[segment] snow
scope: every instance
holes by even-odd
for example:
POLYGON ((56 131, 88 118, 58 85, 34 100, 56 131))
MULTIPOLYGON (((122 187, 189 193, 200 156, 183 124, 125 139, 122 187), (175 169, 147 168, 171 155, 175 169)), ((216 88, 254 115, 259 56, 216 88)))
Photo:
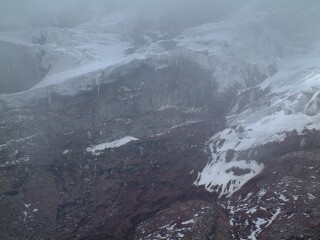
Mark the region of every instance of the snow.
POLYGON ((312 200, 316 198, 313 194, 309 193, 307 193, 308 197, 308 199, 312 200))
POLYGON ((243 202, 245 202, 254 194, 251 192, 249 192, 245 198, 244 197, 243 202))
POLYGON ((290 200, 283 195, 284 194, 279 194, 279 199, 285 202, 288 202, 290 200))
POLYGON ((279 208, 277 208, 275 213, 273 213, 273 214, 270 220, 269 220, 267 225, 265 226, 267 227, 276 219, 281 212, 281 209, 279 208))
MULTIPOLYGON (((110 39, 110 37, 104 36, 92 36, 92 34, 88 34, 88 36, 84 35, 79 35, 79 41, 78 45, 75 50, 77 52, 74 56, 68 52, 75 61, 80 53, 81 62, 75 62, 73 66, 69 66, 66 68, 62 66, 55 69, 51 70, 45 78, 38 84, 34 87, 37 88, 47 86, 68 80, 85 74, 99 70, 102 70, 110 66, 115 65, 121 63, 125 63, 133 59, 139 58, 143 57, 135 54, 131 55, 126 55, 125 52, 130 46, 130 44, 126 42, 122 42, 115 37, 110 39), (97 37, 96 42, 94 43, 83 43, 80 41, 92 41, 93 37, 97 37)), ((71 51, 69 48, 71 48, 69 45, 68 47, 68 51, 71 51)), ((57 60, 63 63, 62 59, 57 60)), ((52 50, 56 52, 56 49, 52 50)))
POLYGON ((258 192, 257 196, 258 195, 260 201, 261 197, 262 197, 266 194, 267 190, 266 189, 262 189, 258 192))
POLYGON ((177 224, 171 221, 171 222, 161 227, 159 227, 159 230, 154 233, 148 235, 145 239, 179 239, 184 238, 185 234, 184 233, 191 230, 191 228, 189 227, 177 227, 177 224))
POLYGON ((161 107, 156 110, 158 111, 163 111, 169 109, 176 109, 179 107, 175 106, 165 105, 166 106, 161 106, 161 107))
POLYGON ((206 166, 198 176, 198 178, 194 184, 198 185, 204 185, 207 190, 211 192, 215 191, 219 193, 221 196, 226 194, 230 195, 239 189, 249 180, 253 177, 259 174, 262 170, 264 166, 263 164, 259 164, 254 161, 247 161, 243 160, 227 162, 224 160, 217 160, 217 162, 212 162, 207 164, 206 166), (233 168, 248 169, 250 172, 242 175, 235 175, 232 170, 233 168), (216 186, 220 186, 215 190, 212 188, 216 186), (222 190, 219 192, 219 188, 222 190))
POLYGON ((181 233, 178 233, 177 236, 179 238, 184 238, 185 235, 181 233))
MULTIPOLYGON (((285 110, 281 110, 272 114, 261 117, 260 119, 254 122, 250 123, 246 126, 242 122, 243 126, 243 132, 236 131, 239 129, 234 129, 228 128, 222 131, 218 136, 214 136, 213 139, 217 137, 222 139, 226 139, 226 141, 221 148, 221 151, 225 151, 231 149, 238 151, 246 150, 256 146, 263 145, 270 142, 279 142, 283 141, 286 137, 288 132, 296 130, 300 135, 304 129, 305 130, 320 129, 319 121, 320 123, 320 113, 315 116, 308 116, 302 113, 293 114, 289 114, 284 111, 285 110)), ((239 120, 238 119, 238 123, 241 124, 239 120)))
POLYGON ((24 202, 24 206, 27 208, 28 208, 32 205, 30 204, 25 204, 24 202))
POLYGON ((105 62, 94 62, 96 63, 91 63, 81 66, 65 70, 64 72, 60 72, 51 74, 44 78, 41 82, 37 84, 34 88, 38 88, 50 85, 56 84, 60 82, 80 76, 85 74, 91 72, 101 69, 110 65, 105 62))
POLYGON ((161 132, 151 136, 149 137, 159 136, 169 133, 173 130, 177 128, 179 128, 185 126, 191 125, 202 121, 187 121, 185 122, 184 122, 180 124, 175 125, 169 128, 163 132, 161 132))
POLYGON ((295 215, 293 212, 292 214, 288 216, 288 220, 289 219, 295 215))
POLYGON ((245 213, 250 214, 255 213, 257 211, 257 207, 253 207, 251 208, 245 213))
POLYGON ((262 230, 270 225, 278 216, 281 212, 281 209, 279 208, 277 208, 275 213, 273 213, 271 218, 269 219, 257 218, 257 220, 253 220, 254 225, 255 223, 255 227, 254 231, 252 228, 251 234, 248 237, 247 239, 255 240, 259 239, 257 238, 259 234, 262 230))
POLYGON ((257 220, 253 221, 255 225, 255 228, 257 228, 253 231, 251 233, 248 237, 248 239, 255 240, 257 239, 258 234, 262 231, 261 226, 266 224, 267 222, 266 220, 261 218, 257 218, 257 220))
POLYGON ((183 225, 192 224, 196 222, 192 219, 181 223, 183 225))
POLYGON ((123 26, 133 16, 125 12, 118 12, 113 14, 96 16, 93 20, 79 25, 77 27, 70 29, 54 27, 46 27, 30 29, 22 29, 14 31, 0 33, 0 40, 26 46, 34 51, 38 50, 44 53, 41 64, 45 68, 51 67, 49 71, 42 81, 41 81, 31 90, 39 89, 67 81, 99 70, 101 71, 105 68, 119 64, 123 64, 133 59, 142 59, 146 57, 141 53, 126 54, 126 50, 132 47, 132 43, 123 37, 124 31, 129 29, 119 28, 119 26, 123 26), (45 43, 41 45, 33 41, 38 37, 41 33, 45 33, 45 43))
POLYGON ((24 216, 24 220, 25 222, 28 215, 28 212, 25 211, 23 212, 24 216))
POLYGON ((71 152, 69 151, 71 150, 67 149, 63 151, 63 155, 65 155, 71 152))
POLYGON ((107 149, 117 148, 122 146, 132 141, 139 140, 136 138, 131 136, 127 136, 122 138, 111 142, 107 142, 92 146, 93 147, 88 147, 86 150, 87 152, 91 152, 93 154, 98 154, 99 152, 104 150, 107 149))
POLYGON ((209 162, 199 174, 195 184, 205 186, 207 190, 219 192, 220 196, 226 194, 230 195, 253 177, 262 171, 263 165, 255 161, 256 153, 255 148, 270 143, 284 141, 288 134, 293 131, 301 135, 307 130, 320 129, 320 108, 318 102, 320 87, 320 43, 314 43, 312 50, 296 47, 296 39, 288 40, 285 31, 274 30, 279 27, 271 25, 268 18, 269 14, 257 4, 249 4, 234 15, 221 21, 202 25, 184 31, 181 36, 177 37, 178 46, 197 52, 208 51, 208 63, 214 70, 213 76, 219 87, 218 92, 223 92, 236 84, 240 96, 247 91, 261 90, 268 92, 257 102, 251 99, 246 107, 239 109, 240 105, 237 101, 227 117, 227 128, 217 133, 208 141, 207 145, 211 152, 211 157, 209 162), (246 82, 254 76, 244 74, 254 67, 268 78, 264 79, 256 79, 250 86, 246 82), (234 168, 247 169, 249 173, 237 176, 229 169, 234 168), (250 151, 246 159, 239 158, 239 152, 250 151), (225 159, 231 149, 235 152, 231 160, 225 159), (266 69, 273 65, 277 72, 273 73, 266 69), (280 48, 282 53, 280 57, 276 48, 280 48))
POLYGON ((172 109, 179 110, 185 113, 201 113, 203 110, 203 108, 199 108, 191 107, 192 108, 186 107, 181 107, 173 105, 174 106, 168 105, 164 105, 166 106, 162 106, 159 108, 155 110, 159 111, 163 111, 172 109))
MULTIPOLYGON (((262 170, 263 166, 254 161, 256 152, 254 150, 250 151, 247 161, 243 160, 237 158, 238 152, 249 150, 273 142, 283 142, 291 131, 299 135, 303 135, 306 130, 320 130, 320 110, 319 105, 315 105, 316 108, 312 111, 307 112, 306 107, 313 103, 317 97, 320 89, 320 68, 311 65, 311 69, 303 70, 299 67, 289 73, 285 67, 277 74, 271 77, 258 86, 264 89, 270 89, 270 93, 265 96, 257 106, 250 106, 243 111, 237 114, 233 113, 227 117, 227 128, 217 133, 209 140, 208 145, 212 155, 211 163, 206 166, 200 174, 196 183, 198 185, 205 185, 208 190, 212 190, 213 186, 218 185, 222 186, 222 193, 230 192, 226 187, 228 181, 235 181, 235 185, 230 188, 231 192, 240 188, 243 184, 256 175, 262 170), (244 169, 249 169, 252 171, 245 176, 234 176, 230 173, 224 173, 226 170, 239 165, 244 169), (230 149, 236 152, 231 162, 226 162, 225 156, 230 149), (236 163, 239 159, 240 163, 236 163)), ((300 62, 299 58, 296 62, 300 62)), ((319 62, 320 57, 316 63, 319 62)))

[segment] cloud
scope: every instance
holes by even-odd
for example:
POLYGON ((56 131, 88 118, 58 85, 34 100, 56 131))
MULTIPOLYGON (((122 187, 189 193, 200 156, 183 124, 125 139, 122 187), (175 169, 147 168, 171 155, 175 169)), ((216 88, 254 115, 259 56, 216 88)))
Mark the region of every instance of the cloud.
POLYGON ((52 25, 56 26, 71 27, 76 24, 87 20, 91 17, 98 14, 107 14, 113 11, 120 10, 128 10, 133 9, 137 10, 140 14, 141 19, 147 19, 152 21, 156 21, 160 19, 166 19, 158 26, 171 25, 177 28, 182 28, 186 25, 194 25, 199 23, 216 19, 220 17, 231 9, 236 7, 239 1, 233 0, 222 1, 214 0, 53 0, 0 0, 0 25, 8 27, 8 26, 23 27, 52 25))

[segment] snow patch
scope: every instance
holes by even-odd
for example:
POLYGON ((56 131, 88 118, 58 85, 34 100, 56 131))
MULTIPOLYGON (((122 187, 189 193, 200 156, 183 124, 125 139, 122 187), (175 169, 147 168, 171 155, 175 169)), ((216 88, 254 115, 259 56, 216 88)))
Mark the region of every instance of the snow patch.
POLYGON ((71 152, 69 151, 71 150, 67 149, 63 151, 63 155, 65 155, 71 152))
POLYGON ((230 195, 239 189, 248 181, 252 178, 260 173, 263 169, 264 165, 258 163, 254 161, 246 161, 244 160, 227 162, 224 160, 217 160, 217 161, 209 163, 198 176, 198 178, 194 184, 199 185, 205 185, 205 187, 208 191, 213 192, 213 191, 218 192, 221 196, 226 194, 230 195), (247 170, 248 172, 241 175, 236 174, 232 169, 238 169, 247 170))
POLYGON ((248 237, 248 239, 255 240, 259 239, 257 238, 259 234, 262 230, 270 225, 277 217, 281 212, 281 209, 279 208, 277 208, 275 213, 273 213, 271 218, 270 219, 256 218, 258 219, 253 221, 253 222, 255 225, 255 229, 251 231, 251 233, 248 237))
POLYGON ((192 219, 181 223, 183 225, 192 224, 196 222, 192 219))
POLYGON ((24 205, 27 209, 28 208, 32 205, 30 204, 28 204, 24 203, 24 205))
POLYGON ((120 139, 110 142, 103 143, 89 147, 86 150, 87 152, 91 152, 93 154, 99 154, 99 152, 104 150, 107 149, 117 148, 122 146, 132 141, 139 140, 136 138, 131 136, 127 136, 120 139))
POLYGON ((284 194, 279 194, 279 199, 285 202, 288 202, 290 200, 283 195, 284 194))
POLYGON ((309 201, 310 200, 312 200, 316 198, 313 194, 309 193, 307 193, 309 201))
POLYGON ((262 197, 266 194, 267 190, 263 188, 263 189, 260 190, 257 195, 258 195, 260 201, 261 197, 262 197))

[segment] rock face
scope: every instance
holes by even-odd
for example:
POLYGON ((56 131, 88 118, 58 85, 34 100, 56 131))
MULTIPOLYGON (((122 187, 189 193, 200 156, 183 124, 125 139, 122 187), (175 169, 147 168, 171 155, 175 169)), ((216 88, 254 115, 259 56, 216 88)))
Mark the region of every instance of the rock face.
MULTIPOLYGON (((214 87, 207 73, 187 62, 183 63, 189 72, 170 67, 155 71, 144 62, 131 63, 128 71, 112 83, 99 86, 99 95, 96 88, 71 98, 56 95, 52 95, 50 105, 47 99, 41 100, 31 108, 6 109, 1 116, 1 226, 1 239, 42 239, 49 235, 54 238, 103 239, 123 239, 141 235, 134 230, 144 221, 171 208, 178 217, 185 205, 194 214, 193 206, 212 210, 205 210, 206 216, 212 211, 222 211, 220 206, 215 203, 214 197, 203 189, 192 186, 197 173, 206 164, 207 156, 203 151, 203 146, 209 135, 213 133, 220 123, 218 111, 208 104, 214 99, 214 87), (116 148, 109 148, 96 152, 87 151, 88 148, 104 142, 110 142, 126 134, 134 136, 137 140, 116 148), (198 77, 199 82, 189 81, 194 78, 193 73, 198 77)), ((206 229, 207 234, 212 233, 212 223, 205 219, 207 226, 199 226, 206 229)))
MULTIPOLYGON (((229 198, 218 198, 218 193, 210 193, 201 187, 192 186, 198 174, 206 164, 210 154, 203 151, 207 139, 225 126, 223 106, 230 101, 215 95, 215 86, 207 71, 183 60, 180 68, 169 65, 157 71, 149 61, 135 61, 101 77, 102 84, 72 97, 53 94, 48 102, 48 96, 22 108, 16 109, 4 108, 1 117, 1 143, 0 147, 1 173, 1 239, 46 239, 48 235, 56 239, 228 239, 255 237, 258 233, 262 240, 271 236, 275 239, 289 239, 302 236, 314 239, 318 238, 319 218, 317 211, 319 186, 317 179, 319 175, 318 146, 306 143, 315 143, 319 136, 316 132, 305 136, 304 152, 293 153, 271 160, 263 154, 266 164, 262 173, 250 181, 229 198), (116 148, 101 148, 97 151, 87 151, 99 144, 116 140, 127 135, 136 139, 116 148), (111 78, 115 79, 107 83, 103 78, 111 78)), ((276 145, 270 145, 260 149, 278 153, 276 145)), ((293 142, 301 143, 302 138, 296 136, 286 145, 293 146, 293 142)), ((239 171, 240 176, 246 173, 239 171)), ((290 147, 287 152, 294 151, 290 147)))
MULTIPOLYGON (((161 20, 160 5, 155 5, 157 14, 150 19, 138 16, 146 9, 120 10, 100 13, 95 16, 83 15, 77 24, 71 22, 64 27, 53 25, 0 33, 0 46, 3 50, 0 60, 0 239, 227 239, 319 239, 320 173, 320 69, 318 65, 320 61, 319 4, 282 1, 231 1, 214 3, 215 17, 209 7, 212 1, 206 1, 194 8, 194 1, 187 1, 186 6, 192 17, 186 19, 180 1, 176 1, 168 18, 161 20), (204 16, 198 16, 197 8, 204 12, 204 16), (168 19, 172 19, 176 24, 168 26, 168 19), (187 21, 179 25, 179 18, 187 21), (12 72, 12 65, 20 70, 12 72)), ((146 6, 149 18, 152 7, 146 6)))

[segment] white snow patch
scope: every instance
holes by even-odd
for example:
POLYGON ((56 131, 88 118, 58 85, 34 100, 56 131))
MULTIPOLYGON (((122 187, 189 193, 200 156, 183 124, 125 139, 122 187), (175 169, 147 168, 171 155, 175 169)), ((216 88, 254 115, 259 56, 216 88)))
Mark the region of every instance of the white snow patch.
POLYGON ((65 155, 71 152, 69 151, 71 150, 67 149, 63 151, 63 155, 65 155))
POLYGON ((243 202, 247 202, 247 200, 254 194, 251 192, 249 192, 245 198, 244 200, 243 198, 243 202))
POLYGON ((277 208, 276 211, 272 216, 270 220, 269 220, 267 225, 265 226, 267 227, 274 221, 281 212, 281 208, 277 208))
POLYGON ((279 208, 277 208, 275 213, 273 213, 271 218, 269 219, 256 218, 258 219, 252 222, 255 224, 254 230, 252 229, 251 233, 248 237, 248 239, 255 240, 259 239, 257 238, 259 234, 262 230, 270 225, 277 217, 281 212, 281 209, 279 208))
POLYGON ((288 202, 290 200, 283 195, 284 194, 279 194, 279 199, 285 202, 288 202))
POLYGON ((257 220, 253 221, 255 225, 255 231, 254 229, 248 237, 248 239, 255 240, 256 240, 258 235, 262 230, 262 225, 264 225, 268 222, 266 220, 261 218, 257 218, 257 220))
POLYGON ((161 107, 156 110, 158 111, 163 111, 169 109, 174 109, 179 108, 177 106, 165 105, 166 106, 161 106, 161 107))
POLYGON ((25 221, 28 215, 28 212, 25 211, 23 212, 24 216, 24 221, 25 221))
POLYGON ((202 174, 198 174, 198 178, 194 184, 198 185, 204 185, 207 190, 211 192, 215 191, 219 193, 221 196, 226 194, 230 195, 239 189, 248 181, 252 178, 260 173, 263 169, 264 165, 258 163, 254 161, 246 161, 244 160, 227 162, 223 160, 219 160, 215 162, 208 163, 201 173, 202 174), (249 172, 242 175, 237 175, 231 170, 234 168, 247 169, 249 172))
POLYGON ((288 219, 289 219, 295 215, 295 213, 294 213, 290 215, 289 214, 288 219))
POLYGON ((253 207, 249 209, 246 213, 247 214, 251 214, 256 212, 257 211, 257 207, 253 207))
POLYGON ((185 235, 181 233, 178 233, 177 236, 179 238, 183 238, 185 235))
POLYGON ((195 223, 196 222, 192 219, 181 223, 182 225, 191 224, 195 223))
POLYGON ((266 194, 267 190, 263 188, 263 189, 260 190, 257 194, 259 198, 260 201, 261 198, 262 197, 266 194))
POLYGON ((307 192, 308 198, 309 199, 311 200, 316 198, 316 196, 312 195, 314 194, 308 193, 307 192))
POLYGON ((172 222, 169 223, 159 228, 161 230, 155 233, 147 235, 147 239, 179 239, 184 237, 185 236, 184 232, 190 231, 192 229, 190 227, 186 227, 178 228, 176 223, 172 224, 172 222), (166 231, 163 231, 164 230, 166 231))
POLYGON ((27 209, 28 208, 32 205, 30 204, 28 204, 24 203, 24 205, 27 209))
POLYGON ((90 153, 95 154, 106 149, 115 148, 121 147, 122 146, 132 141, 139 140, 136 138, 131 136, 127 136, 120 139, 110 142, 103 143, 90 147, 89 147, 85 150, 88 152, 92 152, 90 153))

